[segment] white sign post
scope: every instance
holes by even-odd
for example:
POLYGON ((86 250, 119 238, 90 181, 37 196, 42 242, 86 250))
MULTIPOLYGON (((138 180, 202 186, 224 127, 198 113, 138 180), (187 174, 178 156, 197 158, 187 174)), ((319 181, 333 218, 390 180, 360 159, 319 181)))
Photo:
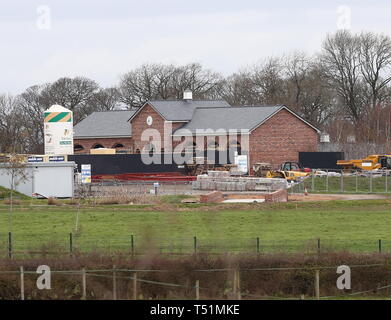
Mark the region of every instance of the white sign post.
POLYGON ((248 173, 248 160, 247 155, 237 155, 235 158, 235 163, 237 166, 237 168, 241 173, 246 174, 248 173))
POLYGON ((89 164, 82 164, 81 167, 81 180, 82 184, 90 184, 91 182, 91 165, 89 164))

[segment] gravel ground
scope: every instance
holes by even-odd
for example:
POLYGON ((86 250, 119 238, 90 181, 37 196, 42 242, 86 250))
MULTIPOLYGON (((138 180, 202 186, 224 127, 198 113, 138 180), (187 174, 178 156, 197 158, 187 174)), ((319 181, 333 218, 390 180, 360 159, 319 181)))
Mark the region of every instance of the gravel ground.
MULTIPOLYGON (((391 198, 391 194, 390 196, 379 194, 310 194, 306 196, 303 194, 289 194, 289 201, 317 201, 340 200, 363 200, 391 198)), ((153 182, 146 183, 135 183, 123 185, 106 184, 106 185, 93 184, 91 187, 91 191, 96 195, 113 194, 117 193, 124 194, 122 193, 141 194, 149 194, 151 189, 153 189, 153 182)), ((159 185, 158 194, 163 195, 190 195, 188 196, 205 194, 211 192, 206 190, 193 190, 191 183, 175 183, 177 184, 160 183, 159 185)), ((245 199, 247 195, 251 195, 252 199, 255 195, 260 195, 263 193, 257 192, 224 192, 224 194, 238 196, 243 199, 245 199)))

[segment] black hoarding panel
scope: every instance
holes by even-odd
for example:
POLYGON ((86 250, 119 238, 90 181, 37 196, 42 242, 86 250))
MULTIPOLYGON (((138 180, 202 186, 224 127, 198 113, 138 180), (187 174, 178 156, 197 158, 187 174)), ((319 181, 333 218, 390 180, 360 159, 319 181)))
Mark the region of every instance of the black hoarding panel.
POLYGON ((299 152, 299 162, 303 167, 307 167, 313 169, 341 169, 341 167, 336 164, 338 160, 344 160, 344 152, 299 152))
MULTIPOLYGON (((154 160, 152 164, 150 155, 144 154, 107 154, 96 154, 92 155, 88 154, 78 154, 68 156, 68 159, 75 162, 78 166, 78 170, 80 171, 80 164, 92 164, 92 175, 108 175, 115 174, 138 173, 154 173, 177 172, 185 174, 184 161, 187 161, 192 158, 193 154, 192 153, 182 154, 167 154, 155 154, 152 156, 154 160)), ((234 150, 227 151, 209 150, 199 153, 193 155, 197 157, 207 157, 210 162, 219 165, 234 163, 234 150)))
POLYGON ((91 164, 92 168, 92 175, 107 175, 114 174, 137 173, 155 173, 176 172, 185 173, 183 166, 173 163, 169 163, 169 161, 164 161, 164 155, 158 154, 157 157, 160 157, 160 163, 156 163, 146 164, 142 159, 142 154, 125 154, 105 155, 74 155, 68 156, 68 159, 75 162, 78 166, 79 171, 81 164, 91 164))

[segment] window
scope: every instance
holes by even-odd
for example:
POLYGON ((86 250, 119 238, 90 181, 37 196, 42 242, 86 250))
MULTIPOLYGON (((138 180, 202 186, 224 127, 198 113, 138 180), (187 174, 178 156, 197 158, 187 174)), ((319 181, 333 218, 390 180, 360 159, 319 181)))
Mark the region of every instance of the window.
POLYGON ((98 143, 99 144, 95 144, 93 147, 93 149, 104 148, 104 146, 98 143))
POLYGON ((120 143, 118 143, 114 145, 113 148, 117 149, 120 148, 124 148, 124 145, 120 143))
POLYGON ((74 147, 74 151, 77 152, 83 151, 84 149, 84 147, 82 145, 78 144, 77 143, 74 147))
POLYGON ((218 149, 219 145, 217 141, 211 141, 208 145, 208 149, 210 149, 214 150, 218 149))
POLYGON ((237 151, 240 156, 241 152, 241 146, 240 142, 236 140, 231 140, 233 141, 230 141, 229 145, 229 149, 233 151, 237 151))

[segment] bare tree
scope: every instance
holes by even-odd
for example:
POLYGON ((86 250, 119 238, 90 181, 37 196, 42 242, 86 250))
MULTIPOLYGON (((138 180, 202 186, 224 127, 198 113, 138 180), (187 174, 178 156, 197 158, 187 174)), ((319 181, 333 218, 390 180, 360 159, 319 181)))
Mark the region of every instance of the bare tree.
POLYGON ((9 95, 0 95, 0 146, 1 152, 21 152, 24 150, 26 134, 24 127, 22 118, 20 115, 20 111, 18 107, 18 97, 14 97, 9 95))
POLYGON ((383 102, 388 95, 387 85, 391 80, 391 75, 390 71, 391 63, 391 40, 389 36, 379 35, 369 32, 367 33, 363 33, 359 36, 360 46, 360 53, 359 57, 361 73, 365 82, 369 87, 370 91, 372 108, 375 108, 377 104, 383 102))
POLYGON ((346 106, 348 116, 356 123, 360 120, 364 110, 362 98, 363 88, 360 82, 360 76, 361 64, 359 55, 360 53, 360 42, 358 37, 345 30, 337 32, 335 35, 328 35, 323 44, 323 52, 321 56, 321 60, 324 67, 325 74, 331 86, 335 89, 342 101, 342 105, 346 106))
POLYGON ((249 106, 258 104, 258 97, 255 93, 256 91, 252 75, 248 70, 244 70, 244 69, 226 78, 222 87, 221 95, 226 101, 232 105, 237 106, 242 106, 247 105, 249 106))
POLYGON ((285 65, 287 96, 286 104, 290 106, 306 119, 318 127, 322 127, 326 122, 330 120, 333 115, 336 102, 333 97, 334 93, 333 89, 328 87, 324 80, 324 71, 321 64, 317 59, 307 56, 303 53, 297 52, 286 58, 285 65))
POLYGON ((26 138, 27 144, 25 152, 32 153, 43 153, 43 138, 44 134, 43 129, 43 112, 50 107, 50 101, 44 98, 43 92, 47 90, 50 84, 46 84, 44 85, 39 85, 33 86, 25 90, 19 97, 19 107, 26 132, 26 138))
POLYGON ((368 131, 368 138, 378 141, 382 140, 384 135, 384 130, 381 129, 381 117, 382 119, 384 105, 390 97, 390 92, 387 85, 391 80, 390 65, 391 67, 391 41, 390 37, 383 35, 377 35, 368 31, 367 33, 361 33, 359 37, 360 41, 360 55, 359 55, 362 77, 367 89, 366 91, 367 103, 368 107, 366 111, 366 119, 368 131))
POLYGON ((166 99, 170 97, 168 80, 175 71, 175 67, 171 65, 154 64, 150 65, 146 64, 138 68, 127 73, 121 77, 119 89, 122 102, 126 104, 131 108, 137 108, 142 106, 147 100, 154 99, 166 99))
POLYGON ((74 123, 76 124, 86 116, 87 114, 84 109, 87 108, 91 100, 98 91, 99 87, 95 81, 82 77, 76 77, 74 78, 61 78, 48 86, 42 93, 42 99, 51 105, 58 104, 73 111, 74 123))
POLYGON ((193 63, 183 66, 177 67, 171 78, 171 84, 174 90, 175 98, 180 99, 182 98, 183 92, 187 89, 191 89, 195 98, 200 99, 213 99, 220 98, 219 93, 223 80, 222 76, 218 73, 212 71, 208 69, 204 69, 201 64, 197 63, 193 63))
POLYGON ((200 64, 193 63, 184 66, 180 66, 159 64, 147 64, 140 67, 125 74, 121 78, 119 89, 121 97, 121 101, 126 104, 131 108, 137 108, 143 105, 146 101, 156 99, 181 99, 185 89, 192 89, 194 98, 198 99, 215 98, 219 96, 219 91, 223 82, 223 78, 219 74, 203 68, 200 64))
POLYGON ((14 153, 8 155, 7 162, 3 163, 3 166, 5 170, 6 175, 8 175, 10 179, 10 202, 8 222, 9 224, 9 232, 12 232, 13 226, 12 216, 13 214, 13 195, 14 191, 19 184, 28 181, 29 177, 26 164, 26 160, 24 156, 14 153))
POLYGON ((257 96, 258 104, 280 104, 284 99, 285 92, 283 74, 283 66, 280 58, 273 57, 265 60, 261 63, 254 66, 253 69, 253 82, 255 86, 255 93, 257 96))

